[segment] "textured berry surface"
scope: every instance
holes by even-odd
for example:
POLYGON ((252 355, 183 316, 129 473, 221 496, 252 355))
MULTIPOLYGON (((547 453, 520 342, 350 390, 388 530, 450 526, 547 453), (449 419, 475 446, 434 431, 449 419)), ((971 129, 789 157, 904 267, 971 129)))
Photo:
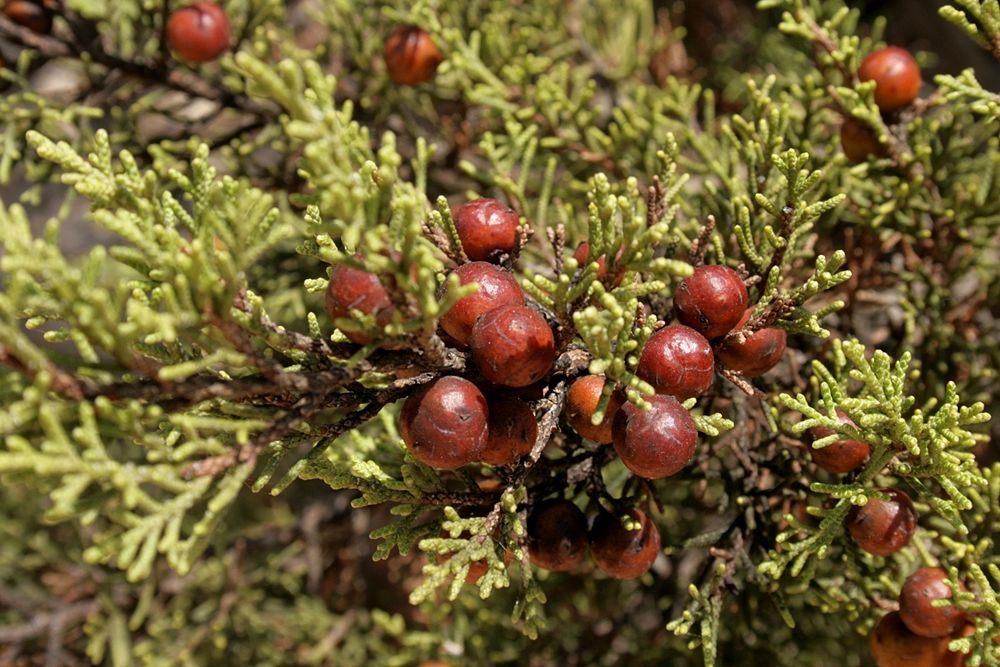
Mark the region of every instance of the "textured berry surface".
POLYGON ((478 460, 487 443, 489 414, 486 399, 476 386, 463 378, 446 375, 408 397, 403 406, 400 416, 400 428, 401 436, 415 458, 428 466, 440 469, 453 469, 478 460))
POLYGON ((403 85, 414 85, 429 81, 433 78, 437 68, 443 60, 443 56, 429 33, 415 26, 406 25, 396 28, 385 41, 383 55, 391 81, 403 85))
MULTIPOLYGON (((383 326, 391 320, 393 309, 392 303, 386 290, 375 274, 342 264, 332 270, 326 295, 326 309, 331 319, 350 318, 352 309, 374 316, 378 325, 383 326)), ((365 334, 353 332, 343 332, 348 339, 359 344, 368 344, 372 339, 365 334)))
POLYGON ((729 332, 740 320, 749 304, 749 297, 747 289, 738 273, 729 267, 718 265, 704 265, 696 268, 693 274, 681 282, 674 294, 674 304, 678 320, 683 324, 694 329, 707 338, 716 338, 729 332))
POLYGON ((596 517, 590 532, 590 549, 593 560, 602 571, 615 578, 622 579, 636 578, 649 570, 659 553, 661 542, 659 531, 650 518, 639 509, 630 509, 627 514, 641 526, 638 530, 627 530, 618 516, 603 512, 596 517))
POLYGON ((853 118, 848 118, 842 124, 840 134, 842 149, 847 158, 853 162, 862 162, 873 156, 878 157, 885 157, 885 147, 881 145, 873 131, 865 123, 853 118))
POLYGON ((511 397, 504 397, 489 400, 489 432, 487 444, 481 457, 484 462, 493 465, 511 465, 530 452, 537 438, 538 426, 535 416, 529 405, 520 399, 511 397))
POLYGON ((913 572, 905 581, 899 597, 900 617, 910 631, 925 637, 944 637, 956 631, 964 620, 964 614, 954 606, 935 607, 933 601, 941 599, 951 599, 952 591, 947 582, 948 576, 941 568, 924 567, 913 572))
POLYGON ((454 340, 463 345, 468 345, 473 326, 480 316, 496 307, 513 304, 524 305, 524 295, 512 273, 487 262, 476 261, 461 265, 453 271, 462 285, 476 283, 478 287, 476 292, 460 299, 440 320, 441 326, 454 340))
MULTIPOLYGON (((778 364, 786 351, 787 335, 784 330, 775 328, 763 328, 747 337, 742 343, 734 340, 725 340, 716 347, 717 356, 727 368, 740 372, 746 377, 751 378, 761 376, 778 364)), ((750 317, 753 309, 748 309, 737 325, 734 330, 742 328, 750 317)))
MULTIPOLYGON (((867 460, 870 453, 870 447, 867 443, 852 439, 842 439, 834 442, 822 448, 810 447, 810 452, 815 463, 826 471, 837 474, 847 473, 856 470, 867 460)), ((824 427, 818 427, 810 430, 814 441, 833 435, 834 430, 824 427)), ((846 414, 838 410, 838 418, 842 423, 855 424, 846 414)))
POLYGON ((15 23, 39 34, 46 34, 50 32, 52 27, 52 14, 41 3, 30 0, 8 0, 4 5, 3 11, 6 17, 15 23))
POLYGON ((902 621, 898 612, 891 612, 880 620, 871 637, 871 650, 878 667, 962 667, 965 657, 962 653, 953 653, 947 648, 952 637, 928 638, 912 633, 902 621))
POLYGON ((713 383, 715 366, 712 347, 704 336, 688 326, 676 324, 665 327, 654 333, 646 343, 639 360, 637 374, 652 385, 657 393, 670 395, 682 400, 702 395, 710 389, 713 383))
POLYGON ((166 33, 168 44, 179 59, 194 63, 202 63, 215 60, 230 47, 231 37, 230 21, 222 8, 212 3, 201 2, 174 11, 167 20, 166 33))
POLYGON ((468 202, 457 207, 452 212, 454 223, 464 250, 469 259, 474 261, 495 260, 502 254, 512 252, 516 245, 519 220, 518 214, 504 204, 494 199, 482 198, 468 202))
POLYGON ((528 518, 527 525, 528 549, 529 558, 536 566, 553 571, 565 571, 573 568, 584 559, 587 549, 587 520, 582 511, 572 502, 562 499, 551 499, 542 502, 533 509, 528 518))
POLYGON ((863 60, 858 73, 861 81, 876 81, 875 103, 882 112, 892 112, 910 105, 918 96, 922 83, 919 65, 910 52, 898 47, 890 46, 872 52, 863 60))
POLYGON ((514 387, 524 387, 541 379, 551 370, 556 354, 554 337, 551 330, 543 317, 529 307, 520 305, 508 305, 496 308, 481 316, 473 327, 470 343, 473 359, 483 377, 492 383, 514 387))
POLYGON ((568 390, 565 407, 566 422, 582 437, 600 444, 609 444, 613 441, 612 426, 616 415, 625 400, 620 392, 613 393, 609 399, 602 422, 596 426, 592 422, 592 417, 598 406, 604 386, 605 380, 602 376, 586 375, 575 380, 568 390))
POLYGON ((683 469, 693 458, 697 441, 697 430, 694 420, 674 397, 658 395, 646 398, 653 405, 649 411, 643 411, 631 403, 626 403, 619 411, 613 423, 614 446, 623 463, 640 478, 655 479, 671 476, 683 469))
POLYGON ((847 517, 847 526, 851 536, 860 548, 874 555, 887 556, 897 552, 909 543, 916 529, 918 516, 912 502, 907 494, 897 489, 880 489, 890 497, 887 501, 872 497, 866 505, 853 507, 847 517))

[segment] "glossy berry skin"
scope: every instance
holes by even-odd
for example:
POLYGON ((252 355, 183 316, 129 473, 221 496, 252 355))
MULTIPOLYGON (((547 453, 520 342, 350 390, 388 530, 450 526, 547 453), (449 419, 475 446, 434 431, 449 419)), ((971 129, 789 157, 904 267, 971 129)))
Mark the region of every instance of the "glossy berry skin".
POLYGON ((658 529, 649 517, 639 509, 630 509, 627 514, 642 527, 638 530, 627 530, 618 516, 604 512, 597 516, 591 529, 589 537, 591 556, 599 568, 612 577, 619 579, 637 578, 649 570, 660 551, 661 541, 658 529))
MULTIPOLYGON (((810 447, 810 452, 814 461, 820 468, 835 474, 841 474, 851 472, 862 466, 869 456, 870 450, 868 443, 851 439, 842 439, 834 442, 822 448, 810 447)), ((814 441, 834 434, 834 430, 824 427, 818 427, 810 430, 814 441)), ((838 419, 843 423, 854 425, 853 421, 844 413, 838 410, 838 419)))
POLYGON ((510 397, 504 397, 489 400, 489 431, 487 443, 481 458, 483 462, 493 465, 505 466, 514 464, 522 457, 530 453, 538 435, 538 425, 535 415, 527 403, 518 398, 510 397))
POLYGON ((199 2, 174 11, 168 19, 166 29, 167 43, 180 60, 195 63, 203 63, 215 60, 229 48, 231 43, 231 28, 229 20, 223 9, 216 4, 205 2, 199 2))
POLYGON ((582 511, 572 502, 562 499, 550 499, 538 504, 529 515, 527 522, 528 554, 530 561, 535 565, 544 569, 557 572, 570 570, 580 563, 586 555, 587 547, 587 520, 582 511))
POLYGON ((427 465, 439 469, 454 469, 479 459, 487 443, 489 415, 487 401, 478 388, 467 380, 454 376, 445 376, 412 394, 404 403, 400 415, 400 434, 415 459, 427 465))
POLYGON ((918 514, 907 494, 897 489, 880 489, 889 496, 889 501, 872 497, 864 506, 856 506, 851 509, 846 520, 846 525, 851 536, 860 548, 874 555, 887 556, 897 552, 909 543, 917 527, 918 514))
POLYGON ((567 392, 564 413, 568 424, 582 437, 600 444, 609 444, 613 441, 612 428, 615 418, 624 401, 622 394, 616 391, 610 396, 602 423, 594 426, 591 419, 599 404, 605 381, 601 375, 586 375, 575 380, 567 392))
POLYGON ((907 50, 898 47, 890 46, 872 52, 863 60, 858 73, 862 82, 876 81, 875 98, 876 105, 884 113, 896 111, 912 104, 918 95, 922 84, 920 68, 916 60, 907 50))
POLYGON ((685 467, 693 458, 697 441, 697 430, 694 420, 678 401, 670 396, 656 395, 645 399, 653 405, 649 411, 643 411, 631 403, 623 404, 613 423, 613 442, 617 453, 627 467, 638 476, 648 479, 657 479, 674 475, 685 467))
POLYGON ((52 27, 52 13, 40 3, 30 0, 7 0, 3 9, 5 16, 14 23, 40 34, 46 34, 50 32, 52 27))
POLYGON ((880 620, 871 637, 871 650, 878 667, 961 667, 966 660, 963 654, 949 651, 948 645, 953 637, 929 638, 912 633, 901 620, 899 612, 891 612, 880 620))
MULTIPOLYGON (((375 274, 342 264, 334 267, 331 273, 325 299, 326 309, 331 319, 350 318, 352 310, 360 311, 365 314, 374 316, 377 324, 383 327, 390 322, 394 309, 387 291, 375 274)), ((344 331, 345 336, 354 343, 365 344, 371 342, 371 338, 366 334, 344 331)))
POLYGON ((941 568, 924 567, 913 572, 905 581, 899 597, 899 611, 901 619, 910 631, 924 637, 936 638, 950 635, 958 629, 965 619, 964 614, 954 606, 935 607, 932 603, 940 599, 948 599, 952 597, 952 590, 949 586, 947 574, 941 568))
POLYGON ((551 369, 556 356, 554 336, 544 318, 527 306, 512 304, 496 308, 481 316, 473 327, 470 342, 473 361, 485 379, 496 384, 513 387, 523 387, 532 384, 547 375, 551 369))
POLYGON ((747 288, 737 272, 727 266, 713 265, 696 267, 693 274, 681 282, 674 295, 675 310, 678 320, 683 324, 694 329, 707 338, 716 338, 727 333, 737 325, 749 304, 749 297, 747 288))
MULTIPOLYGON (((742 342, 724 340, 715 349, 718 357, 727 368, 741 372, 746 378, 753 378, 764 374, 778 364, 785 352, 788 337, 784 330, 775 328, 764 328, 753 333, 742 342)), ((738 330, 744 326, 753 311, 749 308, 733 330, 738 330)))
POLYGON ((849 160, 856 163, 866 161, 870 156, 881 157, 886 156, 886 151, 874 133, 865 123, 853 118, 848 118, 843 122, 840 132, 841 145, 844 153, 849 160))
POLYGON ((458 206, 452 212, 453 220, 463 248, 469 259, 473 261, 495 261, 503 254, 512 252, 517 244, 517 233, 520 222, 517 213, 496 199, 480 198, 458 206))
POLYGON ((415 85, 432 80, 438 66, 443 62, 443 56, 428 32, 415 26, 407 25, 396 28, 385 41, 383 56, 386 63, 390 79, 397 84, 406 85, 415 85))
POLYGON ((681 400, 702 395, 710 389, 713 383, 715 367, 712 348, 705 337, 690 327, 680 324, 673 324, 660 329, 649 338, 640 356, 637 372, 640 378, 650 383, 658 394, 668 394, 681 400))
POLYGON ((441 326, 454 340, 462 345, 468 345, 473 326, 480 316, 496 307, 513 304, 524 305, 524 296, 521 288, 511 272, 500 268, 488 262, 477 261, 461 265, 453 271, 462 286, 474 283, 478 285, 477 291, 461 299, 446 313, 440 319, 441 326))

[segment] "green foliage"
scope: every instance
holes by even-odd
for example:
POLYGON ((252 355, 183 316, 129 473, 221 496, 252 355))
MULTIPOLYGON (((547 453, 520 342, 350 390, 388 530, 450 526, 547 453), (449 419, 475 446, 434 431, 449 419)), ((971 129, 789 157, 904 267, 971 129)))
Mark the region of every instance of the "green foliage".
MULTIPOLYGON (((27 182, 0 207, 0 510, 0 641, 14 658, 107 664, 416 664, 431 657, 463 664, 864 664, 848 633, 869 631, 911 570, 925 563, 945 567, 976 632, 951 644, 973 665, 1000 666, 1000 559, 1000 472, 985 425, 997 411, 1000 191, 997 93, 982 89, 973 71, 936 78, 937 91, 900 114, 882 116, 855 72, 864 55, 881 45, 883 22, 869 26, 837 0, 761 0, 747 39, 761 46, 748 73, 736 54, 664 77, 658 67, 685 48, 685 30, 650 2, 317 2, 294 6, 267 0, 225 2, 237 39, 218 64, 192 67, 175 62, 160 41, 165 13, 158 4, 69 2, 52 35, 33 35, 0 18, 0 37, 26 48, 1 71, 0 183, 27 182), (540 426, 534 449, 515 464, 436 471, 411 457, 398 431, 399 401, 444 374, 475 375, 469 354, 438 334, 440 316, 473 289, 446 275, 464 256, 450 207, 472 196, 500 197, 521 215, 521 246, 504 260, 555 332, 560 357, 531 405, 540 426), (561 420, 568 384, 587 371, 608 378, 595 418, 601 420, 616 388, 641 408, 654 389, 637 374, 641 347, 671 314, 673 291, 702 261, 730 266, 746 278, 754 312, 733 341, 770 326, 789 332, 789 350, 778 368, 753 382, 725 368, 710 394, 686 402, 700 433, 696 459, 671 480, 640 480, 606 447, 581 439, 561 420), (550 497, 570 498, 589 515, 641 505, 660 527, 664 554, 636 581, 612 581, 588 562, 572 573, 546 573, 528 558, 527 514, 550 497), (922 514, 912 545, 888 559, 862 553, 843 531, 843 517, 890 485, 907 490, 922 514), (446 57, 432 82, 410 87, 392 84, 381 61, 382 35, 404 21, 427 29, 446 57), (343 265, 377 274, 394 305, 388 322, 360 312, 332 320, 322 308, 331 272, 343 265), (807 451, 846 436, 871 444, 871 457, 859 473, 835 478, 815 468, 807 451), (850 165, 839 148, 838 127, 850 118, 876 135, 886 155, 850 165), (43 65, 63 67, 81 89, 76 95, 38 90, 36 76, 43 65), (111 240, 74 254, 63 249, 82 230, 79 208, 111 240), (812 441, 817 426, 835 434, 812 441)), ((995 55, 1000 41, 997 0, 957 0, 940 13, 995 55)))
MULTIPOLYGON (((951 5, 945 5, 939 10, 942 17, 962 29, 969 37, 983 48, 989 50, 996 59, 1000 62, 1000 4, 992 0, 960 0, 951 5)), ((983 88, 977 80, 973 69, 966 69, 958 76, 940 75, 935 79, 949 100, 969 102, 969 107, 974 113, 983 114, 995 121, 1000 115, 1000 96, 983 88)))
POLYGON ((967 491, 985 483, 970 449, 984 439, 966 429, 989 420, 981 403, 960 407, 954 385, 949 386, 940 406, 933 403, 917 409, 907 382, 918 379, 911 373, 909 356, 894 362, 888 355, 877 351, 870 360, 865 355, 865 347, 854 341, 841 344, 838 340, 833 347, 831 369, 815 360, 813 382, 817 399, 811 403, 802 393, 795 397, 783 394, 777 399, 789 409, 805 417, 790 428, 797 435, 805 435, 810 428, 825 427, 834 430, 836 434, 814 441, 815 449, 832 443, 838 436, 859 439, 873 448, 868 462, 852 484, 813 483, 810 490, 837 500, 828 511, 815 513, 822 518, 816 530, 797 523, 777 538, 780 545, 795 537, 795 542, 781 553, 774 551, 760 570, 778 579, 788 567, 791 575, 808 577, 815 572, 813 558, 825 558, 834 540, 843 532, 843 518, 852 505, 863 505, 878 486, 872 483, 887 476, 912 485, 921 497, 928 498, 932 510, 950 523, 959 534, 967 531, 958 512, 973 509, 967 491), (835 410, 841 409, 857 426, 841 423, 835 410), (862 385, 848 394, 848 386, 852 381, 862 385), (806 539, 797 534, 804 531, 806 539))
POLYGON ((957 0, 951 5, 946 5, 939 10, 942 17, 963 29, 967 35, 983 48, 991 51, 996 55, 1000 50, 1000 5, 992 0, 957 0))

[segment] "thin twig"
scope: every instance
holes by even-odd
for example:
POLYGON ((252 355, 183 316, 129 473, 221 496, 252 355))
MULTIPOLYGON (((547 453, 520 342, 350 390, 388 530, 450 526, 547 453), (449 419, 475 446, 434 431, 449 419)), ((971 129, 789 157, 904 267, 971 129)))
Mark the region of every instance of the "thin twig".
POLYGON ((477 492, 436 492, 426 494, 419 499, 418 503, 428 505, 468 506, 483 507, 490 507, 499 501, 499 493, 477 492))
POLYGON ((376 416, 387 405, 407 394, 416 386, 427 383, 437 377, 438 373, 426 373, 415 377, 397 381, 388 388, 371 397, 364 394, 342 394, 332 397, 325 394, 314 400, 307 400, 274 422, 245 445, 208 458, 191 463, 182 470, 182 475, 187 479, 205 476, 216 476, 226 471, 239 463, 252 462, 272 443, 320 411, 334 407, 355 407, 367 401, 365 407, 350 413, 338 422, 317 428, 312 434, 312 440, 316 443, 310 455, 318 456, 341 434, 359 427, 376 416))
POLYGON ((9 644, 20 643, 49 632, 54 627, 65 627, 80 622, 96 611, 100 603, 94 599, 89 601, 76 603, 54 611, 45 611, 37 613, 30 621, 20 624, 0 627, 0 644, 9 644))
POLYGON ((774 250, 768 268, 760 274, 762 279, 766 281, 775 267, 780 266, 783 261, 789 246, 792 232, 792 225, 796 209, 790 204, 783 207, 781 211, 780 228, 778 234, 785 242, 774 250))
POLYGON ((351 356, 356 350, 355 346, 341 345, 336 345, 324 339, 309 336, 289 330, 273 321, 267 313, 262 310, 258 311, 254 309, 248 298, 245 290, 240 290, 233 301, 233 307, 242 312, 255 316, 258 322, 268 331, 282 338, 289 348, 304 352, 311 355, 343 358, 351 356))
POLYGON ((204 476, 215 476, 240 463, 255 463, 257 458, 269 445, 278 440, 323 409, 329 407, 324 400, 326 395, 322 394, 312 399, 303 399, 289 411, 251 439, 245 446, 228 450, 222 454, 197 461, 185 467, 180 474, 187 479, 204 476))
POLYGON ((689 263, 695 266, 699 266, 703 263, 711 235, 715 229, 716 225, 716 218, 712 215, 708 215, 705 223, 702 227, 698 236, 692 244, 689 253, 689 263))
POLYGON ((82 19, 63 5, 62 12, 77 38, 67 41, 51 35, 42 35, 14 23, 0 14, 0 35, 20 45, 34 50, 48 58, 74 57, 79 58, 84 56, 108 69, 119 71, 157 85, 163 85, 195 97, 218 102, 251 114, 274 117, 273 110, 241 94, 234 94, 183 69, 169 66, 169 62, 161 62, 156 66, 124 59, 107 51, 98 40, 90 40, 78 33, 84 28, 96 35, 97 31, 93 23, 82 19))
POLYGON ((660 222, 665 212, 665 192, 663 188, 662 181, 658 175, 654 175, 650 186, 648 187, 646 201, 647 208, 646 213, 646 224, 647 228, 651 228, 660 222))
MULTIPOLYGON (((567 380, 560 380, 554 387, 549 395, 536 404, 536 409, 541 406, 545 409, 539 420, 537 437, 530 453, 522 459, 507 480, 505 485, 508 490, 517 489, 524 481, 533 467, 538 461, 544 449, 548 443, 557 425, 565 403, 567 387, 567 380)), ((477 537, 481 544, 498 529, 503 513, 503 501, 499 498, 487 517, 482 530, 477 537)))
POLYGON ((170 58, 170 54, 167 42, 167 25, 170 13, 170 0, 160 0, 161 4, 160 9, 159 43, 158 46, 159 52, 158 59, 161 66, 165 66, 170 58))
MULTIPOLYGON (((91 383, 75 377, 72 373, 63 370, 51 362, 45 370, 50 377, 50 389, 71 400, 79 401, 84 397, 85 393, 91 389, 91 383)), ((9 367, 32 380, 36 377, 35 371, 17 357, 5 346, 0 343, 0 363, 9 367)))
POLYGON ((739 372, 728 368, 719 368, 718 372, 742 391, 749 396, 763 400, 767 398, 767 395, 756 388, 739 372))

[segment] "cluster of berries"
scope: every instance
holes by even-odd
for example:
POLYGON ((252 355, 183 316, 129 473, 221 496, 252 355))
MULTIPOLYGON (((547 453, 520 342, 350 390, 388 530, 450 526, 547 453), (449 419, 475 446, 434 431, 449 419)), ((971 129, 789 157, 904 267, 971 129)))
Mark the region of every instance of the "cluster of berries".
MULTIPOLYGON (((453 346, 468 349, 479 376, 476 383, 456 375, 443 376, 409 395, 400 412, 400 434, 414 458, 437 469, 452 469, 477 461, 500 466, 511 466, 533 449, 539 426, 530 404, 516 392, 542 380, 551 372, 556 355, 555 337, 544 316, 526 303, 525 295, 512 273, 496 263, 516 250, 520 220, 515 212, 494 199, 478 199, 455 208, 452 215, 462 248, 471 261, 452 270, 461 285, 476 284, 476 291, 460 299, 439 321, 444 335, 453 346)), ((576 379, 567 392, 564 418, 580 435, 603 445, 614 442, 626 465, 649 478, 678 472, 693 456, 696 439, 695 422, 675 398, 662 396, 653 397, 653 410, 646 413, 625 402, 622 392, 613 393, 602 423, 594 425, 592 418, 602 397, 604 377, 589 375, 576 379)), ((648 517, 636 508, 627 513, 640 530, 627 530, 617 516, 601 513, 590 528, 582 511, 570 501, 550 499, 536 505, 528 520, 529 556, 537 566, 560 572, 581 562, 589 547, 596 564, 614 578, 638 577, 650 567, 660 548, 659 532, 648 517)), ((331 318, 343 319, 358 311, 383 324, 391 322, 394 306, 385 287, 374 274, 340 264, 331 273, 325 302, 331 318)), ((486 562, 472 563, 466 580, 476 582, 485 571, 486 562)), ((372 342, 365 333, 346 330, 344 335, 357 344, 372 342)))
MULTIPOLYGON (((879 667, 959 667, 964 664, 964 654, 949 652, 948 645, 951 640, 971 631, 974 626, 966 623, 965 615, 953 605, 935 606, 935 601, 952 597, 946 574, 942 569, 925 567, 917 570, 906 579, 899 597, 899 610, 882 617, 871 638, 872 651, 879 667)), ((846 520, 847 532, 860 548, 873 555, 890 556, 909 544, 916 530, 919 517, 910 497, 900 489, 882 488, 880 492, 887 498, 871 498, 864 506, 851 508, 846 520)), ((870 445, 858 440, 844 437, 818 449, 811 449, 814 461, 821 469, 838 474, 853 472, 863 465, 870 455, 870 445)), ((811 430, 814 440, 834 435, 831 429, 822 427, 811 430)), ((838 410, 838 418, 842 423, 855 425, 849 416, 838 410)))
POLYGON ((975 626, 969 622, 965 614, 953 605, 938 606, 938 601, 950 599, 953 593, 947 582, 948 576, 941 568, 923 567, 912 573, 905 581, 899 596, 899 610, 889 613, 880 620, 871 637, 872 651, 879 667, 962 667, 965 663, 965 654, 950 651, 948 645, 954 639, 967 636, 973 632, 975 626))
POLYGON ((589 549, 592 559, 599 568, 610 576, 619 579, 637 578, 649 570, 660 551, 661 541, 659 531, 651 519, 641 510, 634 508, 625 511, 632 526, 626 526, 619 516, 603 511, 595 518, 589 530, 586 516, 575 504, 568 500, 557 498, 543 501, 534 507, 527 518, 528 557, 534 565, 552 571, 562 572, 573 569, 583 561, 589 549))
MULTIPOLYGON (((883 116, 890 119, 900 111, 911 105, 918 97, 922 83, 920 68, 916 60, 907 50, 892 45, 872 52, 863 60, 857 74, 862 82, 874 81, 876 85, 875 92, 875 102, 883 116)), ((841 142, 845 155, 853 162, 862 162, 870 156, 885 157, 887 148, 882 145, 867 123, 849 116, 844 120, 841 130, 841 142)))
MULTIPOLYGON (((460 376, 441 377, 408 397, 401 413, 401 435, 416 459, 435 468, 451 469, 477 461, 509 466, 531 450, 538 431, 531 409, 523 399, 496 391, 496 387, 523 388, 536 384, 551 372, 557 353, 556 340, 545 316, 526 302, 525 295, 511 271, 493 263, 512 254, 518 242, 518 214, 494 199, 479 199, 455 208, 452 215, 464 252, 472 260, 452 270, 460 285, 476 284, 476 291, 460 299, 439 321, 445 337, 454 347, 468 348, 483 387, 460 376)), ((717 356, 721 363, 752 378, 772 368, 785 352, 786 332, 768 327, 748 334, 738 334, 751 313, 746 285, 735 270, 721 266, 702 266, 680 284, 675 297, 677 318, 683 323, 666 326, 652 335, 640 355, 637 374, 656 389, 646 412, 626 402, 620 390, 610 395, 601 424, 592 423, 604 389, 604 377, 587 375, 574 381, 567 394, 565 417, 578 434, 600 444, 612 444, 627 467, 640 477, 655 479, 677 474, 694 456, 697 434, 694 421, 678 401, 702 395, 713 385, 717 356)), ((325 301, 330 318, 343 321, 358 311, 382 325, 391 321, 394 307, 388 292, 375 274, 340 264, 331 273, 325 301)), ((372 342, 366 332, 347 329, 343 332, 354 343, 365 344, 372 342)))
MULTIPOLYGON (((916 529, 918 515, 909 496, 901 490, 889 488, 879 489, 889 499, 871 498, 866 505, 852 508, 846 520, 848 531, 860 548, 874 555, 887 556, 897 552, 909 543, 916 529)), ((850 438, 841 438, 819 448, 810 448, 811 455, 817 466, 831 473, 842 474, 853 472, 860 468, 868 459, 871 449, 868 443, 850 438)), ((819 440, 834 435, 834 430, 824 427, 811 429, 813 440, 819 440)), ((853 420, 839 408, 836 415, 841 423, 857 426, 853 420)))
MULTIPOLYGON (((513 274, 498 263, 516 251, 520 221, 516 213, 495 199, 478 199, 453 209, 452 216, 463 251, 470 260, 452 271, 460 285, 476 284, 476 291, 459 299, 440 319, 442 335, 453 347, 468 349, 475 372, 472 380, 456 375, 442 376, 409 395, 400 412, 400 434, 414 458, 436 469, 453 469, 474 462, 510 467, 531 451, 538 437, 538 422, 524 394, 551 373, 557 353, 556 339, 544 315, 530 305, 513 274)), ((744 326, 751 312, 747 288, 737 271, 721 266, 701 266, 681 284, 675 296, 677 318, 682 322, 656 331, 641 353, 638 374, 656 389, 647 412, 626 401, 620 388, 611 392, 599 423, 594 422, 607 382, 603 376, 585 375, 574 380, 567 390, 563 417, 582 438, 604 445, 612 444, 624 464, 638 476, 652 480, 676 474, 693 459, 697 442, 696 423, 679 401, 706 393, 714 381, 717 354, 722 363, 751 377, 764 373, 778 362, 785 349, 785 331, 766 328, 738 337, 728 335, 744 326)), ((660 547, 659 533, 649 518, 638 509, 627 510, 636 530, 627 530, 618 516, 600 514, 589 529, 584 513, 566 499, 537 502, 528 520, 529 556, 537 566, 560 571, 576 567, 589 548, 597 565, 613 577, 638 577, 650 567, 660 547)), ((342 263, 331 271, 325 302, 330 317, 341 322, 360 312, 382 326, 392 321, 395 307, 386 288, 375 274, 342 263)), ((372 342, 368 333, 344 327, 348 339, 361 345, 372 342)), ((472 582, 482 576, 481 563, 468 574, 472 582)), ((576 250, 586 260, 589 247, 576 250)))
POLYGON ((763 328, 749 334, 740 332, 750 317, 749 296, 743 280, 737 272, 725 266, 707 265, 696 268, 693 274, 681 282, 674 295, 675 314, 680 323, 662 327, 649 338, 639 357, 636 374, 653 387, 657 395, 648 399, 652 409, 644 411, 621 399, 610 402, 605 412, 605 423, 610 425, 610 433, 586 432, 592 427, 583 396, 599 397, 603 387, 597 380, 582 378, 574 384, 568 398, 571 425, 580 435, 599 442, 613 442, 617 453, 628 468, 641 478, 654 479, 675 475, 693 459, 697 433, 693 419, 679 401, 704 395, 713 386, 717 362, 748 377, 757 377, 774 367, 785 353, 786 333, 781 329, 763 328))
MULTIPOLYGON (((495 199, 477 199, 454 209, 453 220, 465 253, 472 260, 452 270, 460 285, 476 284, 476 291, 460 299, 439 321, 444 334, 451 345, 468 349, 483 388, 460 376, 442 376, 410 395, 401 410, 400 431, 415 459, 438 469, 453 469, 479 460, 494 465, 510 465, 532 450, 537 434, 537 421, 528 402, 503 390, 528 387, 549 375, 556 357, 556 340, 545 317, 526 303, 525 295, 512 272, 494 263, 513 252, 518 242, 519 215, 495 199)), ((358 310, 383 325, 391 320, 395 308, 385 287, 375 274, 340 264, 331 273, 326 298, 327 311, 333 319, 348 318, 358 310)), ((344 335, 357 344, 372 342, 365 333, 346 330, 344 335)))
MULTIPOLYGON (((964 664, 965 655, 949 651, 948 646, 951 640, 971 632, 975 626, 967 624, 965 615, 953 605, 937 606, 935 601, 953 597, 945 573, 942 569, 925 567, 917 570, 906 579, 899 597, 899 611, 890 613, 881 619, 871 638, 872 651, 879 667, 959 667, 964 664)), ((909 496, 900 489, 885 488, 880 490, 887 498, 871 498, 865 506, 851 508, 846 521, 848 532, 861 549, 878 556, 889 556, 901 550, 910 542, 916 530, 918 514, 909 496)), ((846 445, 849 450, 857 445, 846 445)), ((858 441, 841 441, 852 444, 858 441)))

